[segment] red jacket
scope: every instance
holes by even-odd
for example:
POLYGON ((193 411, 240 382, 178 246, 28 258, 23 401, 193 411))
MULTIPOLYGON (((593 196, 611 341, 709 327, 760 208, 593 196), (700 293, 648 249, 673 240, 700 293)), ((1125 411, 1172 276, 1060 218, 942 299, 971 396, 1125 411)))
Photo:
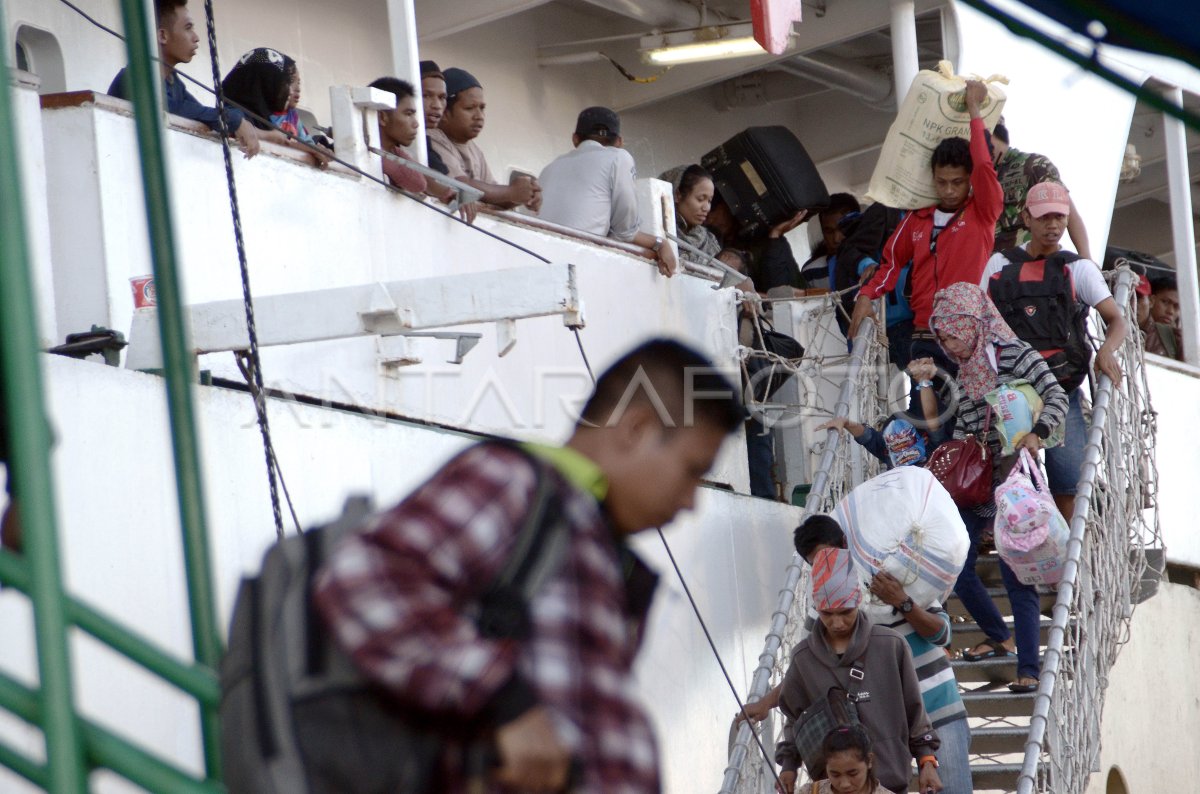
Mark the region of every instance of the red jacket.
POLYGON ((934 206, 910 212, 884 245, 881 266, 859 293, 873 299, 879 298, 893 289, 905 264, 911 260, 913 265, 909 279, 912 286, 911 304, 916 328, 927 329, 935 291, 957 282, 979 283, 993 248, 996 224, 1004 206, 1003 196, 988 149, 982 119, 972 119, 970 148, 973 165, 971 176, 972 193, 955 221, 939 235, 935 254, 931 252, 930 240, 934 224, 934 206))

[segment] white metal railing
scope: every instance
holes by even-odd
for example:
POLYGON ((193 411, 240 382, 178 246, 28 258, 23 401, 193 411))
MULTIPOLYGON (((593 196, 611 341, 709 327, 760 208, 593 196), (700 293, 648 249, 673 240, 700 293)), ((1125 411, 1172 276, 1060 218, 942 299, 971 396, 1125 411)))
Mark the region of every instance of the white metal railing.
MULTIPOLYGON (((787 663, 786 653, 798 640, 808 608, 808 570, 798 555, 793 554, 759 661, 745 702, 759 700, 781 678, 787 663)), ((878 368, 886 347, 881 342, 875 321, 867 320, 858 329, 833 415, 872 417, 883 411, 878 388, 878 368)), ((770 792, 774 787, 773 761, 762 757, 755 736, 770 755, 774 743, 771 719, 756 727, 744 722, 739 726, 730 751, 729 762, 720 791, 724 794, 739 792, 770 792)), ((848 437, 836 430, 828 430, 825 435, 824 446, 804 510, 804 516, 827 511, 855 484, 848 437)))
MULTIPOLYGON (((1055 607, 1017 793, 1082 794, 1097 763, 1100 747, 1100 726, 1109 671, 1128 636, 1134 605, 1145 598, 1138 585, 1154 567, 1147 561, 1147 550, 1161 550, 1154 460, 1155 414, 1150 403, 1142 345, 1136 322, 1129 322, 1129 334, 1118 355, 1124 376, 1119 386, 1103 375, 1099 377, 1081 476, 1070 527, 1068 558, 1055 607)), ((1136 317, 1133 286, 1138 276, 1125 267, 1117 270, 1114 297, 1128 318, 1136 317)))

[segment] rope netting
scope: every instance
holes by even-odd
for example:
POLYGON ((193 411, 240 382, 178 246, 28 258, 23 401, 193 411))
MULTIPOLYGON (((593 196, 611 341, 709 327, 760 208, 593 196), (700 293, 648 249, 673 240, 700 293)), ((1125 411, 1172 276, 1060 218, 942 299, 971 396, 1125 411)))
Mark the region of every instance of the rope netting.
MULTIPOLYGON (((1119 385, 1102 375, 1098 380, 1083 468, 1072 521, 1067 565, 1058 593, 1018 791, 1024 793, 1082 794, 1098 762, 1102 714, 1109 673, 1123 644, 1128 641, 1134 606, 1151 594, 1160 569, 1153 563, 1161 558, 1162 542, 1157 504, 1157 473, 1154 459, 1156 416, 1150 401, 1141 337, 1136 324, 1130 321, 1128 336, 1117 355, 1124 376, 1119 385)), ((1113 274, 1115 298, 1128 318, 1136 318, 1135 273, 1123 267, 1113 274)))
MULTIPOLYGON (((886 362, 886 344, 874 320, 862 323, 849 356, 843 352, 847 346, 836 324, 835 313, 842 310, 836 294, 816 299, 807 296, 804 323, 805 356, 797 361, 776 361, 797 375, 799 399, 770 403, 772 415, 804 419, 841 416, 872 422, 885 413, 881 368, 886 362), (835 400, 826 387, 838 383, 835 400)), ((746 700, 757 701, 781 681, 793 648, 801 638, 809 604, 807 566, 794 554, 788 567, 771 624, 746 700)), ((854 444, 847 435, 831 428, 811 449, 820 455, 803 513, 804 517, 831 510, 851 487, 877 473, 877 462, 854 444)), ((773 791, 775 779, 773 760, 764 759, 757 744, 773 752, 777 714, 754 726, 744 722, 735 731, 721 793, 773 791)), ((742 347, 743 361, 756 356, 776 360, 764 351, 742 347)), ((784 432, 803 432, 798 424, 784 432)))

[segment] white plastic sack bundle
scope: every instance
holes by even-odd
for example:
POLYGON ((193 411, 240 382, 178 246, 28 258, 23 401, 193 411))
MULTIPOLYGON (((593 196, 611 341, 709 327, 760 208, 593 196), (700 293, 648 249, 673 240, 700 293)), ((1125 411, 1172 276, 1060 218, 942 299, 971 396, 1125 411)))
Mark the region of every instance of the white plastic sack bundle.
POLYGON ((998 553, 1023 584, 1057 584, 1061 580, 1066 561, 1069 527, 1050 494, 1039 465, 1026 450, 1022 449, 1019 462, 996 491, 997 515, 995 525, 995 541, 998 553))
POLYGON ((887 571, 898 579, 915 604, 925 608, 935 601, 944 603, 958 577, 967 556, 969 539, 958 509, 947 491, 927 469, 906 465, 889 471, 858 485, 839 504, 832 514, 844 530, 855 567, 865 587, 878 571, 887 571))
MULTIPOLYGON (((937 71, 921 70, 914 79, 887 135, 869 185, 867 198, 893 208, 914 209, 931 206, 938 202, 931 171, 932 152, 942 140, 952 137, 970 138, 970 119, 965 100, 966 78, 954 75, 949 61, 941 61, 937 71)), ((995 83, 1008 81, 1005 77, 993 76, 986 80, 988 94, 981 111, 986 128, 991 131, 1000 119, 1006 96, 995 83)))

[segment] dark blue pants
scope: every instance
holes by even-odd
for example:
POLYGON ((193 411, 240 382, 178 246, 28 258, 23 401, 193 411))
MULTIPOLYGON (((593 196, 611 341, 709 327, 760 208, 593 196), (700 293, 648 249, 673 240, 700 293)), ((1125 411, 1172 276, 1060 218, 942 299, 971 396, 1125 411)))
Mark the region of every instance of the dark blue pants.
POLYGON ((773 434, 769 432, 764 434, 764 426, 751 416, 746 422, 745 426, 751 494, 755 496, 777 500, 778 495, 773 475, 774 460, 773 443, 773 434))
MULTIPOLYGON (((971 540, 967 558, 954 589, 968 611, 989 639, 999 642, 1007 640, 1012 635, 979 577, 976 568, 980 532, 987 528, 991 520, 980 516, 969 510, 959 509, 971 540)), ((1039 678, 1040 621, 1039 597, 1035 586, 1021 583, 1006 563, 1000 559, 1001 576, 1012 607, 1018 661, 1017 676, 1039 678)))

